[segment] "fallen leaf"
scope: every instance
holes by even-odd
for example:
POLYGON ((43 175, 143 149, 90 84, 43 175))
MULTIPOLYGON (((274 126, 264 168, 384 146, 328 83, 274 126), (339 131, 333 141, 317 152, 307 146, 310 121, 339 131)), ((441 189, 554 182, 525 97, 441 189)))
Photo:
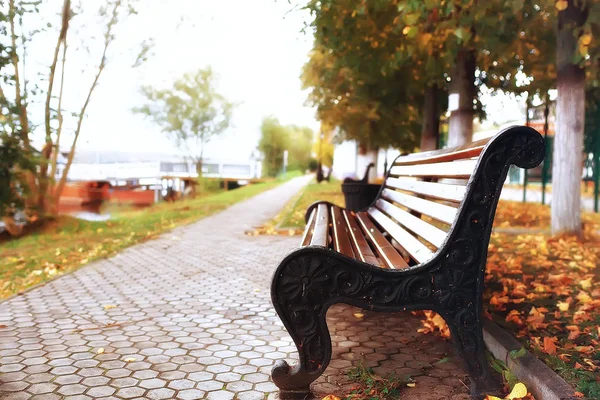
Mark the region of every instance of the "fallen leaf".
POLYGON ((416 387, 416 383, 412 382, 408 383, 407 382, 407 387, 413 388, 416 387))
POLYGON ((359 312, 357 312, 353 314, 356 318, 360 319, 364 318, 364 314, 359 312))
POLYGON ((97 354, 103 354, 104 352, 104 348, 101 348, 97 349, 97 354))
POLYGON ((523 383, 519 382, 518 382, 513 388, 509 395, 505 398, 508 400, 518 399, 527 396, 528 392, 527 388, 523 383))
POLYGON ((548 354, 552 355, 556 354, 556 346, 553 338, 548 337, 544 337, 543 343, 544 351, 548 354))
POLYGON ((132 362, 136 361, 136 359, 132 357, 124 359, 125 362, 132 362))
POLYGON ((116 305, 112 304, 108 304, 103 306, 105 310, 110 310, 108 309, 116 308, 116 305))
POLYGON ((340 400, 340 398, 336 396, 332 395, 328 395, 324 397, 323 396, 322 400, 340 400))

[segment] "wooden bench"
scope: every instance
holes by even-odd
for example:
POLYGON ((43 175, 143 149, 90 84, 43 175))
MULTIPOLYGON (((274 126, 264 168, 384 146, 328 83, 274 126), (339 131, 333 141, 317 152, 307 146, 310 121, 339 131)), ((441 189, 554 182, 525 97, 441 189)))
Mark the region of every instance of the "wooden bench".
POLYGON ((328 308, 334 303, 344 303, 375 311, 433 310, 442 316, 448 324, 457 350, 471 379, 471 395, 479 397, 492 386, 484 349, 482 330, 482 297, 488 245, 497 203, 510 165, 531 169, 541 162, 545 153, 544 140, 538 132, 528 127, 517 126, 503 130, 491 139, 455 148, 400 156, 394 161, 373 204, 363 211, 354 213, 326 202, 318 202, 310 206, 306 213, 307 224, 300 247, 285 257, 276 270, 272 281, 271 294, 274 307, 294 341, 299 353, 299 363, 292 367, 282 360, 278 361, 272 371, 272 379, 280 389, 280 399, 309 398, 311 383, 321 375, 330 362, 332 348, 325 317, 328 308))

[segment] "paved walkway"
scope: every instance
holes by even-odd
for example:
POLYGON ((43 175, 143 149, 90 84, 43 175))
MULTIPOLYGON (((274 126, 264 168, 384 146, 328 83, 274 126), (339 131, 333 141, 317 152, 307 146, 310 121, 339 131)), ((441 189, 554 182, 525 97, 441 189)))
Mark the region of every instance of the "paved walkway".
MULTIPOLYGON (((276 388, 270 381, 269 372, 276 359, 297 357, 293 343, 272 309, 268 288, 272 272, 284 254, 297 246, 298 237, 246 237, 243 231, 267 220, 308 181, 304 176, 189 226, 177 229, 155 240, 132 247, 112 258, 92 263, 76 272, 0 304, 0 399, 108 399, 112 398, 183 399, 256 399, 275 398, 276 388)), ((318 395, 347 392, 353 386, 346 377, 347 369, 361 361, 382 375, 391 372, 416 377, 416 387, 406 389, 402 399, 467 399, 466 378, 454 361, 435 364, 450 352, 450 344, 430 335, 416 334, 419 320, 409 314, 389 315, 368 313, 358 322, 351 307, 342 305, 333 307, 328 316, 334 342, 333 363, 313 387, 318 395)))

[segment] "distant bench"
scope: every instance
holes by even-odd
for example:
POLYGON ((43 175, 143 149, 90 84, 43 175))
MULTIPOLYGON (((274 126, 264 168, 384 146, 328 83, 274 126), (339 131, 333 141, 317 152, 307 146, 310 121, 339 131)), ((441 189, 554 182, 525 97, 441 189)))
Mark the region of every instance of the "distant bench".
POLYGON ((283 360, 277 362, 272 371, 272 379, 279 388, 281 399, 304 398, 310 396, 310 384, 322 374, 330 362, 332 347, 325 318, 328 307, 336 303, 345 303, 370 310, 391 312, 430 309, 441 315, 448 324, 457 350, 471 378, 471 394, 476 397, 491 387, 482 334, 482 297, 488 245, 497 203, 510 165, 531 169, 541 162, 545 153, 544 141, 540 134, 532 128, 516 126, 503 130, 492 138, 455 148, 400 156, 394 161, 373 204, 365 210, 354 213, 327 202, 318 202, 311 205, 306 212, 307 225, 299 248, 287 256, 279 265, 272 280, 271 295, 276 310, 295 343, 299 353, 299 364, 291 367, 283 360))

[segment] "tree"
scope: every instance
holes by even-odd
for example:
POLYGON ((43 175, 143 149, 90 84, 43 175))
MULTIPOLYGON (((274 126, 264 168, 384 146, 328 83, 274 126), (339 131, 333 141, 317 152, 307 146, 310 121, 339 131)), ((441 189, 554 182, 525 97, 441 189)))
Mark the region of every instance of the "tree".
POLYGON ((261 136, 258 145, 258 149, 263 155, 263 174, 274 177, 282 171, 284 159, 284 152, 288 150, 288 169, 296 169, 305 170, 309 167, 311 159, 311 150, 313 146, 314 137, 314 133, 310 128, 291 125, 282 125, 277 118, 271 116, 263 119, 261 126, 261 136))
POLYGON ((168 134, 195 164, 198 175, 202 177, 202 170, 205 146, 210 140, 226 131, 229 126, 234 104, 226 100, 224 96, 218 93, 215 88, 215 76, 211 68, 207 67, 192 73, 188 73, 174 83, 173 87, 169 89, 156 89, 149 86, 142 87, 141 92, 146 98, 146 104, 133 110, 133 111, 149 117, 168 134))
POLYGON ((585 117, 585 84, 586 78, 585 63, 594 65, 600 56, 597 44, 592 45, 593 29, 597 35, 600 30, 600 2, 590 1, 559 0, 554 6, 558 12, 557 50, 557 119, 553 159, 553 182, 552 189, 553 195, 551 217, 553 233, 571 232, 581 234, 581 178, 583 162, 583 152, 585 117))
MULTIPOLYGON (((17 118, 7 118, 5 123, 11 136, 18 136, 22 155, 37 166, 23 172, 27 195, 24 199, 25 212, 33 217, 55 215, 58 211, 58 203, 72 163, 87 111, 94 92, 109 62, 109 50, 116 39, 115 33, 121 20, 135 13, 135 0, 103 0, 95 17, 102 28, 101 39, 96 41, 93 33, 89 37, 77 36, 93 61, 86 66, 85 71, 91 74, 89 84, 84 83, 88 77, 85 73, 75 78, 87 94, 80 105, 70 110, 65 109, 63 91, 64 86, 69 77, 65 73, 68 57, 67 34, 79 15, 89 15, 82 3, 72 4, 72 0, 63 0, 52 60, 48 69, 43 72, 26 67, 28 45, 40 31, 39 24, 47 25, 47 16, 39 13, 39 1, 10 0, 1 4, 5 17, 2 21, 1 56, 3 60, 10 60, 11 69, 2 71, 5 87, 0 89, 0 101, 4 107, 15 114, 17 118), (55 178, 65 119, 74 125, 65 167, 57 183, 55 178), (31 121, 42 121, 44 144, 40 150, 33 148, 32 139, 39 125, 31 121), (43 110, 43 115, 33 115, 30 111, 30 104, 39 103, 32 110, 43 110), (57 90, 55 82, 58 75, 60 80, 57 90)), ((52 25, 45 32, 52 35, 52 25)), ((91 32, 88 19, 85 23, 91 32)))

